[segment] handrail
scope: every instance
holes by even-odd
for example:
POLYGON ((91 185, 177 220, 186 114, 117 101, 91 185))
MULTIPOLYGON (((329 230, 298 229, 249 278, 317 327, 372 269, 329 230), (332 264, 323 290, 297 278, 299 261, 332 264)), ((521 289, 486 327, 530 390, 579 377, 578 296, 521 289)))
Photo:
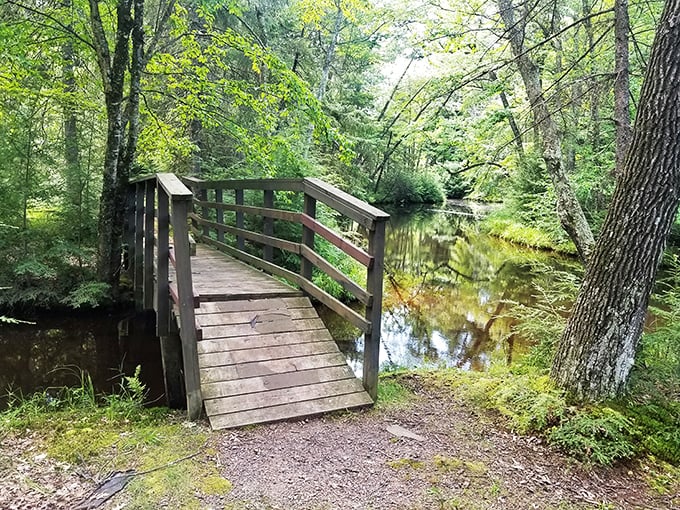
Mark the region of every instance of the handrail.
POLYGON ((157 316, 157 333, 160 338, 165 376, 166 393, 171 406, 177 405, 181 395, 180 368, 184 375, 184 391, 189 419, 194 420, 200 417, 202 406, 198 360, 197 343, 200 332, 196 327, 194 308, 201 304, 192 283, 188 221, 188 216, 193 196, 191 192, 174 174, 160 173, 154 175, 141 177, 130 182, 128 194, 128 209, 126 227, 129 266, 128 271, 133 283, 136 301, 142 309, 155 309, 157 316), (169 337, 173 324, 170 304, 172 300, 179 312, 179 334, 181 342, 181 362, 169 337), (175 269, 175 282, 171 285, 169 279, 169 267, 171 263, 175 269), (170 224, 173 228, 173 246, 171 252, 170 239, 170 224))
POLYGON ((389 214, 317 178, 282 179, 208 180, 186 177, 181 181, 194 191, 194 212, 189 215, 197 238, 241 260, 272 274, 282 277, 317 299, 361 330, 365 335, 363 384, 372 398, 376 399, 381 315, 385 229, 389 214), (315 239, 317 234, 366 267, 365 289, 346 275, 315 251, 315 239), (366 230, 367 247, 358 246, 319 221, 316 216, 317 202, 322 203, 360 225, 366 230), (313 268, 328 275, 365 306, 365 313, 361 315, 317 286, 312 281, 313 268), (289 192, 302 193, 303 203, 302 211, 293 211, 275 208, 276 192, 289 192), (284 221, 303 226, 301 239, 283 239, 275 235, 274 221, 284 221), (274 248, 300 257, 299 274, 274 263, 274 248), (244 191, 263 191, 262 206, 246 205, 244 191), (245 228, 245 215, 262 218, 262 229, 257 232, 245 228), (246 240, 261 249, 259 256, 246 249, 246 240), (236 237, 236 246, 229 245, 225 240, 225 233, 236 237), (233 203, 224 203, 224 191, 232 192, 233 203), (225 212, 234 214, 230 225, 224 220, 225 212))

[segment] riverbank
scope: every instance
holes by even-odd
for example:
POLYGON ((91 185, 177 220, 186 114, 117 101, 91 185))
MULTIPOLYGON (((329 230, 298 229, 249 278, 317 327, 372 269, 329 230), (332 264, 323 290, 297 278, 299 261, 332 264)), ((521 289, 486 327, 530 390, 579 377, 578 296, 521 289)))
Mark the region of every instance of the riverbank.
POLYGON ((123 405, 88 414, 63 412, 11 418, 2 414, 0 462, 6 475, 0 482, 0 508, 75 508, 110 471, 136 470, 128 485, 102 508, 227 508, 235 510, 305 509, 530 509, 680 509, 680 484, 677 470, 650 458, 620 463, 612 467, 598 467, 574 461, 550 448, 538 437, 516 434, 501 415, 476 407, 441 382, 436 372, 407 373, 382 380, 380 402, 374 409, 234 430, 210 432, 205 423, 191 424, 183 421, 181 415, 123 405))

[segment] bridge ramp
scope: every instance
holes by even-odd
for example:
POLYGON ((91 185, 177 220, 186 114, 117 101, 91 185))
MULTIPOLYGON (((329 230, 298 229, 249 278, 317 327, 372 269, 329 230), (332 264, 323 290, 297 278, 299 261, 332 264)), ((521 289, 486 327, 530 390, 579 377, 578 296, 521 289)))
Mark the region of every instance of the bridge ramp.
POLYGON ((198 351, 201 385, 205 408, 213 430, 314 415, 332 411, 373 405, 372 400, 354 374, 309 300, 297 290, 251 267, 199 243, 196 256, 191 258, 194 285, 201 299, 200 307, 195 310, 197 327, 201 329, 198 351))

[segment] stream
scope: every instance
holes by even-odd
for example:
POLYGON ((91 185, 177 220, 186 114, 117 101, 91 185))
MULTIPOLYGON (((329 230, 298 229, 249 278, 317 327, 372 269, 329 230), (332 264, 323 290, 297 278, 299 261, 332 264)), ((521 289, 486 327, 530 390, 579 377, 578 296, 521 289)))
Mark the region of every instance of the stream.
MULTIPOLYGON (((545 252, 524 248, 487 235, 480 231, 478 219, 489 211, 489 206, 455 200, 441 209, 422 207, 392 211, 386 234, 385 276, 380 357, 381 370, 430 366, 457 367, 470 370, 485 370, 493 360, 504 360, 510 364, 512 358, 527 351, 529 344, 511 330, 516 320, 508 312, 517 304, 534 305, 539 294, 537 286, 553 269, 572 272, 579 267, 574 261, 545 252)), ((322 317, 356 373, 361 374, 363 352, 363 338, 358 331, 326 309, 321 311, 322 317)))
MULTIPOLYGON (((530 304, 536 301, 536 282, 551 269, 573 268, 574 263, 547 253, 519 247, 484 234, 478 229, 479 217, 487 212, 488 206, 455 201, 440 209, 420 208, 393 211, 386 233, 385 264, 386 271, 382 321, 381 370, 430 366, 454 366, 472 370, 484 370, 494 359, 508 362, 528 349, 527 342, 511 332, 515 319, 507 314, 516 303, 530 304)), ((0 325, 0 409, 6 404, 9 392, 26 395, 37 391, 64 386, 78 386, 83 372, 89 374, 96 392, 114 392, 124 375, 133 374, 137 365, 142 365, 141 378, 149 390, 148 401, 162 400, 163 388, 159 343, 154 334, 153 316, 135 314, 133 310, 111 314, 68 316, 52 314, 21 318, 34 321, 35 325, 0 325)), ((360 332, 330 311, 321 307, 319 313, 357 374, 361 373, 363 341, 360 332)))

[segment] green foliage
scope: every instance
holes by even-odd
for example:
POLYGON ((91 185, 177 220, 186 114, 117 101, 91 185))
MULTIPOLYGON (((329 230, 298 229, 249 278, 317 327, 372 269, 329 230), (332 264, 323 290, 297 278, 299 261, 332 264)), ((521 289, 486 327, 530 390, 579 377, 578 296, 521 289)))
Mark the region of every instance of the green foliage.
POLYGON ((107 283, 89 281, 91 282, 84 282, 66 296, 62 301, 62 303, 72 308, 88 307, 93 308, 101 305, 107 301, 110 297, 110 287, 107 283))
POLYGON ((548 436, 550 443, 560 448, 581 460, 592 462, 603 465, 610 465, 617 461, 633 457, 638 451, 636 432, 634 421, 617 411, 607 407, 600 407, 592 409, 582 409, 551 431, 548 436))
POLYGON ((399 171, 395 171, 388 173, 384 176, 380 186, 376 194, 375 201, 379 203, 390 203, 399 205, 417 203, 441 204, 445 200, 445 195, 443 186, 436 175, 426 172, 414 173, 406 169, 399 171))

